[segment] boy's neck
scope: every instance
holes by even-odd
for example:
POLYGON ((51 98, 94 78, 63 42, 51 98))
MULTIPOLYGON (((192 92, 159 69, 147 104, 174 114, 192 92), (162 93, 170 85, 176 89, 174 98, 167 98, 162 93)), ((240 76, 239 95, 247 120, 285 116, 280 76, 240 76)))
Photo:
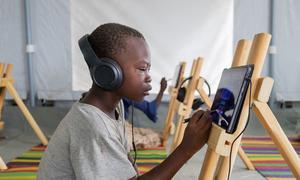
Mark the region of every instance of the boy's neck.
POLYGON ((98 108, 106 114, 113 119, 117 119, 115 112, 117 106, 120 101, 121 98, 115 97, 117 96, 112 93, 107 91, 100 90, 97 88, 91 88, 84 98, 80 101, 83 103, 89 104, 94 106, 98 108))

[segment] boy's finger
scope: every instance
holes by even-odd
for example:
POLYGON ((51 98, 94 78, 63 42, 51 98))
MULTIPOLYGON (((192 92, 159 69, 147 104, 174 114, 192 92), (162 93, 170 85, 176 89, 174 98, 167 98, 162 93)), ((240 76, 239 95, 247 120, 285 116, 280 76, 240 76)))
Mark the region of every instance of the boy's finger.
POLYGON ((196 122, 199 123, 210 123, 211 122, 210 119, 210 115, 209 111, 207 111, 203 112, 203 114, 200 118, 199 116, 200 120, 196 122))
POLYGON ((204 114, 204 111, 200 110, 195 113, 193 115, 191 119, 191 122, 195 122, 199 120, 204 114))

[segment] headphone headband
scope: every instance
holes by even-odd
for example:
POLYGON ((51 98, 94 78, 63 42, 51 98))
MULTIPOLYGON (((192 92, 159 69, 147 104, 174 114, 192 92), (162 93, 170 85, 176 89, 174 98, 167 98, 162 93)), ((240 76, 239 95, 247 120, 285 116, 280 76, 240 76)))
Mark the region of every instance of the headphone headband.
POLYGON ((81 51, 84 57, 84 58, 86 61, 89 68, 90 69, 95 66, 95 65, 99 63, 99 62, 98 58, 99 59, 92 48, 88 40, 89 34, 84 35, 83 37, 79 39, 78 43, 81 51))

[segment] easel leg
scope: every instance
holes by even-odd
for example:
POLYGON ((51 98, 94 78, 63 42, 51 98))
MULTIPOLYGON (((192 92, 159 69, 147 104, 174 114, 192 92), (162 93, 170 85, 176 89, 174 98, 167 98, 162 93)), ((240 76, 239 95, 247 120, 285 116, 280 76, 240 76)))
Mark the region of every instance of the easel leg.
POLYGON ((8 91, 13 98, 26 118, 28 122, 31 126, 35 132, 38 137, 41 141, 43 145, 47 145, 48 144, 48 140, 47 139, 41 130, 32 116, 21 99, 13 86, 10 82, 7 82, 6 85, 8 91))
POLYGON ((250 160, 245 153, 241 147, 242 146, 239 146, 238 153, 241 159, 244 163, 248 169, 249 170, 255 170, 255 168, 250 160))
POLYGON ((202 165, 201 172, 198 178, 200 180, 210 180, 214 179, 214 173, 216 170, 218 164, 219 158, 220 156, 210 148, 208 147, 204 161, 202 165))
POLYGON ((169 107, 166 119, 164 128, 163 133, 162 142, 162 146, 165 147, 167 143, 169 137, 169 133, 170 134, 173 121, 173 120, 175 113, 174 109, 176 104, 175 105, 175 100, 173 97, 170 101, 169 107))
POLYGON ((4 87, 1 87, 0 90, 0 130, 4 128, 4 122, 2 120, 2 111, 4 104, 5 99, 3 98, 5 98, 5 94, 6 90, 4 87))
MULTIPOLYGON (((6 91, 5 87, 0 87, 0 112, 2 112, 3 104, 4 106, 5 91, 6 91)), ((4 77, 4 73, 3 75, 4 71, 4 64, 0 63, 0 76, 1 78, 4 77)), ((1 121, 1 117, 0 119, 1 121)))
POLYGON ((6 164, 5 163, 1 157, 0 155, 0 172, 2 170, 6 170, 7 168, 6 164))
POLYGON ((170 152, 173 152, 174 150, 176 145, 175 145, 177 142, 178 133, 181 127, 181 125, 182 123, 177 122, 175 133, 173 138, 173 142, 172 143, 170 152))
MULTIPOLYGON (((174 149, 173 150, 181 143, 183 138, 185 129, 187 125, 183 123, 181 123, 181 128, 179 130, 177 138, 174 149)), ((184 120, 180 121, 183 122, 183 121, 184 120)))
POLYGON ((300 179, 300 160, 297 153, 296 152, 283 131, 272 111, 266 103, 262 102, 255 101, 254 104, 253 109, 259 120, 267 131, 271 137, 273 141, 279 149, 280 152, 290 168, 296 178, 296 179, 300 179))
POLYGON ((183 122, 183 116, 179 116, 177 124, 175 133, 173 138, 173 142, 171 146, 171 151, 169 152, 173 152, 175 150, 179 143, 178 142, 180 131, 182 130, 183 122))
MULTIPOLYGON (((230 173, 231 171, 232 173, 232 168, 234 164, 236 157, 237 153, 239 153, 240 157, 246 166, 249 170, 255 170, 254 166, 253 165, 250 161, 249 159, 241 148, 240 144, 241 138, 240 136, 239 139, 237 139, 232 148, 231 163, 230 173)), ((228 175, 229 167, 229 157, 225 157, 221 156, 220 161, 220 165, 219 172, 217 175, 216 179, 219 180, 226 180, 228 175)))

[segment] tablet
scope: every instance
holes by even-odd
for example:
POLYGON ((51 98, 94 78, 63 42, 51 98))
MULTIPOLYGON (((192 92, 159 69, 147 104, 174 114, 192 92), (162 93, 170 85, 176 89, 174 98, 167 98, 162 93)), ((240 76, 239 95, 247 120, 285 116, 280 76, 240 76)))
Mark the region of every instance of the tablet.
POLYGON ((177 88, 179 85, 180 81, 180 77, 182 73, 183 69, 183 63, 181 63, 177 65, 175 70, 174 77, 173 75, 171 86, 175 88, 177 88))
POLYGON ((231 134, 235 132, 239 119, 248 88, 253 71, 255 65, 245 65, 247 66, 242 66, 225 69, 223 71, 219 85, 213 102, 210 114, 211 114, 213 122, 219 126, 226 130, 226 132, 231 134))

